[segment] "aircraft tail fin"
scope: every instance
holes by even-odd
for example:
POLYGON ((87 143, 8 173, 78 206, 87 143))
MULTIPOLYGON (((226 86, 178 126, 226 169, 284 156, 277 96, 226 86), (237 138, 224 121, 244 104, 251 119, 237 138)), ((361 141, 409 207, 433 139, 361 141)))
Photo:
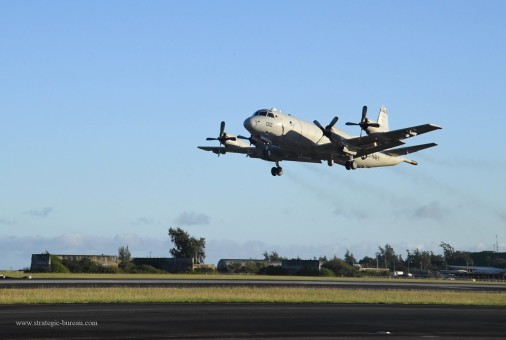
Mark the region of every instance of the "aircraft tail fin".
POLYGON ((380 124, 380 128, 382 132, 386 132, 389 131, 388 112, 385 106, 382 105, 380 109, 380 111, 378 115, 377 123, 380 124))

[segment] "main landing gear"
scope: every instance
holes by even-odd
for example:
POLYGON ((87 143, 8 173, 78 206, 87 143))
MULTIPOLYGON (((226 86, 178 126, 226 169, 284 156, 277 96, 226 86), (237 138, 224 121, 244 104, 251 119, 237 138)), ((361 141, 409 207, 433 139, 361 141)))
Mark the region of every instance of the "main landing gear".
POLYGON ((359 167, 358 166, 355 160, 350 160, 345 162, 345 168, 348 170, 355 170, 359 167))
POLYGON ((283 170, 282 167, 279 166, 279 162, 276 162, 276 167, 273 167, 271 170, 272 177, 273 176, 280 176, 283 174, 283 170))

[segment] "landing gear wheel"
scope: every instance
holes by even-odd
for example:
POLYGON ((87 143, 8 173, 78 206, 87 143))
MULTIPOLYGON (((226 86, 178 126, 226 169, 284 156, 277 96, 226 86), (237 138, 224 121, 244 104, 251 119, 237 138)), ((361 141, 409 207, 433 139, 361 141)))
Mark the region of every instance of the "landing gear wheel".
POLYGON ((334 162, 334 160, 333 159, 329 159, 328 162, 328 166, 333 166, 334 162))
POLYGON ((345 168, 348 170, 356 170, 358 167, 358 165, 355 160, 350 160, 352 161, 346 161, 345 164, 345 168))
POLYGON ((356 170, 358 167, 358 165, 356 161, 354 160, 353 159, 350 163, 350 167, 352 170, 356 170))
POLYGON ((282 168, 278 166, 279 167, 275 167, 271 168, 271 172, 272 176, 281 176, 283 174, 283 170, 282 168))

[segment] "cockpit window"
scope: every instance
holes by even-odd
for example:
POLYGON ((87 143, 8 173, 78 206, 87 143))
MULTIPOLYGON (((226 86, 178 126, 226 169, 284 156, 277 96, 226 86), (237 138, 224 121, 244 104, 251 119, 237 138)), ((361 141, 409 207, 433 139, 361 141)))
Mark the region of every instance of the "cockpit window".
POLYGON ((273 118, 275 118, 274 113, 273 115, 272 111, 264 109, 263 109, 256 111, 254 114, 254 116, 265 116, 273 118))
POLYGON ((254 116, 267 116, 267 110, 263 109, 261 110, 259 110, 255 112, 254 116))

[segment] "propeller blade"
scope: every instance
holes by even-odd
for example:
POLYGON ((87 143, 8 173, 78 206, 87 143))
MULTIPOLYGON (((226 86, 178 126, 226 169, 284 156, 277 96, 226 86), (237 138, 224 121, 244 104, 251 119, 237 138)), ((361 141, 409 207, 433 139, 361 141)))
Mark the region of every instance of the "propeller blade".
POLYGON ((255 145, 257 144, 253 139, 252 137, 247 137, 240 135, 236 137, 239 139, 248 140, 250 143, 251 146, 252 144, 255 145))
POLYGON ((346 124, 344 125, 351 126, 359 126, 360 124, 361 123, 346 122, 346 124))
POLYGON ((364 122, 366 118, 367 112, 367 106, 363 106, 362 111, 362 115, 361 122, 364 122))
POLYGON ((222 137, 224 132, 225 127, 225 123, 223 120, 220 125, 220 132, 219 137, 222 137))
POLYGON ((323 131, 325 130, 321 124, 316 120, 314 120, 313 123, 323 131))
POLYGON ((209 137, 205 139, 208 141, 211 141, 218 140, 218 138, 213 138, 209 137))
POLYGON ((338 118, 339 117, 335 116, 330 123, 326 128, 327 130, 331 130, 333 126, 337 123, 338 119, 338 118))
POLYGON ((332 133, 332 131, 331 131, 333 127, 337 122, 338 121, 338 117, 337 116, 333 118, 329 125, 327 125, 324 129, 323 126, 316 120, 314 120, 313 123, 322 131, 323 135, 330 139, 331 139, 332 133))

